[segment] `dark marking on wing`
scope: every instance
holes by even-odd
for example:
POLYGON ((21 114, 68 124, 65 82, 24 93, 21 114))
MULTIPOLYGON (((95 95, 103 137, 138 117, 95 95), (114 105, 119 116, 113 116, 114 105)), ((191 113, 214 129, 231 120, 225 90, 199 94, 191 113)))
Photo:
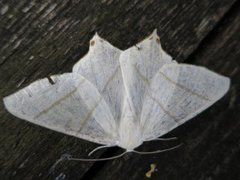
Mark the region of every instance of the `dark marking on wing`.
POLYGON ((90 46, 94 46, 95 42, 96 41, 92 40, 90 42, 90 46))
POLYGON ((141 50, 141 47, 140 47, 136 45, 133 45, 139 50, 141 50))
POLYGON ((54 85, 55 83, 52 78, 48 75, 47 78, 50 84, 54 85))

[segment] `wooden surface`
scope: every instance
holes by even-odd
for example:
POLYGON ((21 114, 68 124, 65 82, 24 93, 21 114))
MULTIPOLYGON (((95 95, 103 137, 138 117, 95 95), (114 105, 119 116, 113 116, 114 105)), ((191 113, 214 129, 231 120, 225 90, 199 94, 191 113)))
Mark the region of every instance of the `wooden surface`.
MULTIPOLYGON (((121 49, 125 49, 142 39, 157 27, 164 49, 168 52, 178 61, 205 66, 212 70, 231 77, 232 83, 229 93, 221 100, 202 114, 166 135, 166 137, 178 136, 179 140, 175 142, 146 142, 140 149, 149 150, 158 149, 178 143, 183 143, 182 147, 174 151, 153 155, 143 155, 129 154, 119 159, 111 161, 94 163, 72 162, 62 162, 51 172, 51 168, 60 156, 67 153, 75 157, 87 157, 88 152, 99 145, 36 126, 14 117, 4 109, 2 101, 0 103, 0 179, 146 179, 145 174, 150 168, 150 163, 156 163, 157 171, 153 173, 152 179, 239 179, 240 140, 240 111, 240 69, 240 2, 236 0, 197 0, 193 1, 143 0, 130 1, 126 0, 112 1, 104 0, 100 1, 74 0, 65 1, 35 0, 7 1, 1 0, 0 8, 0 98, 10 94, 36 80, 45 77, 50 74, 69 72, 71 68, 88 50, 88 41, 96 31, 103 37, 121 49)), ((97 152, 94 157, 110 156, 121 152, 117 147, 104 151, 97 152)))

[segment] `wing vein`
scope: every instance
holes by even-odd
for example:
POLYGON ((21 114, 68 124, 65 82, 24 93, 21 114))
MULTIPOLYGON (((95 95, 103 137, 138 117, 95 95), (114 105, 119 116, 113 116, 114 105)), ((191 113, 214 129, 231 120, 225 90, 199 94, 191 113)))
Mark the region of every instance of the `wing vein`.
POLYGON ((79 129, 78 131, 77 129, 77 134, 80 133, 80 132, 88 120, 91 116, 94 111, 97 107, 101 101, 102 99, 102 97, 100 97, 100 98, 94 106, 86 115, 86 116, 81 124, 80 128, 79 129))
POLYGON ((151 95, 150 93, 146 93, 152 100, 156 102, 159 107, 170 117, 171 117, 177 124, 179 120, 173 115, 172 114, 172 113, 165 109, 165 108, 157 99, 152 96, 151 95))
MULTIPOLYGON (((178 123, 178 119, 168 111, 164 108, 164 107, 157 99, 150 95, 150 93, 147 93, 146 91, 146 93, 152 100, 156 102, 161 109, 170 117, 176 122, 178 123)), ((137 73, 139 74, 140 78, 150 86, 150 83, 148 79, 143 75, 141 73, 136 66, 135 64, 134 68, 135 67, 137 73)))
POLYGON ((160 74, 167 80, 171 83, 175 85, 188 92, 198 97, 207 101, 211 101, 212 100, 208 98, 199 94, 184 86, 174 81, 167 76, 163 73, 159 71, 160 74))
POLYGON ((120 68, 120 66, 117 66, 117 67, 113 74, 107 81, 103 88, 102 92, 104 92, 111 81, 113 80, 117 73, 120 68))
POLYGON ((64 96, 56 101, 50 106, 37 114, 34 118, 35 119, 36 119, 43 115, 47 113, 53 108, 58 105, 64 100, 68 98, 77 91, 80 86, 84 81, 84 78, 77 86, 76 88, 75 88, 64 96))
POLYGON ((134 67, 136 71, 139 75, 141 79, 149 85, 150 85, 150 83, 148 79, 142 74, 136 66, 135 64, 134 67))

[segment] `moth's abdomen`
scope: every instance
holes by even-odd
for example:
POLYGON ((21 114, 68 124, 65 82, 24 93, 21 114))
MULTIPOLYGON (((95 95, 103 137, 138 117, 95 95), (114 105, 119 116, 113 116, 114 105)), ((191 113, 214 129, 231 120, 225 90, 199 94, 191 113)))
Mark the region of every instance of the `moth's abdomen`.
POLYGON ((124 117, 121 122, 120 125, 119 133, 120 137, 119 146, 127 150, 127 151, 131 151, 142 144, 143 143, 142 138, 141 128, 140 127, 138 123, 134 118, 133 116, 127 116, 129 117, 124 117))

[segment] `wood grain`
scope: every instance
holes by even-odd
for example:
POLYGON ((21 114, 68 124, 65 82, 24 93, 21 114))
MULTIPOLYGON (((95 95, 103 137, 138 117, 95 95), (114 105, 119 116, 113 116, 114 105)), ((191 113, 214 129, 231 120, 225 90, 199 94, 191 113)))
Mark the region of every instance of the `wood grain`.
MULTIPOLYGON (((157 28, 164 48, 175 58, 181 61, 186 60, 192 52, 197 50, 202 41, 234 4, 237 0, 193 0, 182 1, 154 0, 137 0, 133 1, 123 0, 104 0, 100 1, 74 0, 59 1, 55 0, 23 0, 19 1, 9 0, 1 0, 0 6, 0 98, 12 93, 38 79, 53 74, 71 71, 71 67, 87 52, 89 40, 96 31, 102 36, 118 47, 125 49, 142 39, 155 28, 157 28)), ((0 179, 52 179, 56 178, 81 179, 93 163, 65 162, 58 165, 53 172, 48 173, 52 166, 62 154, 68 153, 76 157, 86 157, 88 152, 98 145, 71 137, 42 128, 20 120, 9 114, 0 102, 0 179)), ((200 161, 196 162, 190 159, 194 156, 200 155, 195 151, 202 151, 214 145, 204 144, 200 146, 201 138, 208 136, 198 136, 209 121, 202 121, 202 126, 191 124, 174 131, 174 135, 180 136, 187 145, 182 149, 158 156, 144 157, 133 155, 128 155, 122 159, 110 162, 96 177, 107 179, 129 177, 133 179, 142 178, 149 165, 150 161, 163 163, 169 161, 168 166, 164 167, 159 164, 159 177, 165 169, 162 177, 179 177, 187 171, 191 174, 196 172, 199 178, 201 174, 193 165, 184 171, 176 170, 181 167, 183 169, 189 167, 191 163, 204 163, 200 161), (195 133, 186 133, 190 130, 195 133)), ((230 69, 237 66, 229 60, 228 71, 221 70, 220 66, 225 66, 225 59, 220 56, 216 68, 221 73, 238 73, 238 70, 230 69)), ((222 119, 223 115, 216 116, 216 112, 229 105, 226 99, 219 105, 219 109, 212 109, 207 112, 215 111, 215 114, 199 116, 199 122, 202 118, 215 119, 222 119)), ((205 55, 206 61, 199 63, 215 69, 214 64, 205 55)), ((231 102, 234 109, 237 101, 237 91, 235 86, 235 95, 231 102)), ((212 137, 215 142, 219 136, 214 129, 217 124, 209 127, 216 134, 212 137)), ((100 170, 97 164, 89 173, 94 175, 95 170, 100 170)), ((229 55, 234 59, 238 55, 229 55)), ((222 40, 219 44, 225 44, 222 40)), ((207 130, 205 134, 211 132, 207 130)), ((96 152, 96 156, 101 155, 96 152)), ((229 116, 233 118, 230 112, 229 116)), ((88 173, 85 178, 89 177, 88 173)), ((239 44, 235 41, 235 45, 239 44)))

